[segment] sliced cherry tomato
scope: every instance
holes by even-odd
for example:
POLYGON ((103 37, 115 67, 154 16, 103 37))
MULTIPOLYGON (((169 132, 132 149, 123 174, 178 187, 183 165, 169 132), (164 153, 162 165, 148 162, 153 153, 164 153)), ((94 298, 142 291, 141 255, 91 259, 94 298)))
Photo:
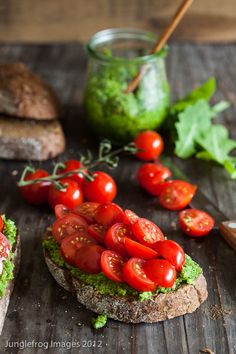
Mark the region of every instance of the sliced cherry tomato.
MULTIPOLYGON (((83 164, 79 163, 81 162, 77 160, 69 160, 64 163, 65 167, 66 168, 60 169, 58 169, 57 174, 61 174, 84 168, 82 172, 87 173, 87 171, 84 167, 83 164)), ((78 183, 78 185, 81 185, 84 180, 84 174, 80 172, 69 176, 67 178, 71 179, 78 183)))
POLYGON ((126 261, 126 259, 116 252, 114 251, 107 250, 102 253, 101 258, 101 265, 102 271, 105 275, 108 278, 113 281, 118 282, 124 282, 123 271, 123 267, 126 261))
POLYGON ((123 217, 124 213, 120 206, 114 203, 107 203, 105 204, 101 204, 97 209, 95 214, 95 218, 96 222, 105 226, 110 226, 116 223, 121 222, 123 221, 123 217))
POLYGON ((68 214, 70 214, 73 212, 64 205, 62 204, 57 204, 54 209, 56 218, 58 219, 68 214))
POLYGON ((177 243, 171 240, 163 240, 165 241, 161 241, 156 244, 155 249, 161 256, 169 262, 180 272, 185 262, 185 253, 181 246, 177 243))
POLYGON ((184 208, 190 203, 196 192, 197 187, 196 186, 184 181, 179 180, 175 180, 168 184, 166 186, 162 187, 160 197, 160 204, 165 208, 171 210, 180 210, 184 208))
POLYGON ((52 228, 52 233, 55 239, 60 243, 66 237, 78 231, 81 231, 86 232, 87 230, 87 222, 83 218, 78 215, 70 214, 68 214, 61 218, 56 220, 53 225, 52 228))
POLYGON ((2 216, 0 214, 0 231, 1 233, 4 227, 4 224, 2 216))
POLYGON ((7 260, 9 256, 10 250, 10 244, 7 238, 0 232, 0 259, 3 260, 7 260))
POLYGON ((107 231, 108 228, 106 226, 99 224, 93 224, 88 226, 88 231, 89 235, 93 238, 98 242, 102 244, 104 244, 105 240, 105 235, 107 231))
POLYGON ((101 203, 85 202, 78 206, 73 209, 73 212, 81 216, 90 224, 96 223, 95 216, 96 211, 100 204, 101 203))
POLYGON ((155 291, 157 286, 156 286, 155 282, 148 278, 143 268, 145 264, 146 261, 142 259, 136 258, 130 258, 128 262, 126 262, 123 268, 123 275, 125 280, 130 286, 139 291, 155 291))
MULTIPOLYGON (((35 205, 41 205, 46 203, 47 201, 49 190, 51 183, 49 182, 39 182, 27 186, 21 187, 20 188, 20 192, 23 198, 29 203, 35 205)), ((29 181, 49 176, 48 172, 44 170, 40 169, 39 169, 34 172, 27 173, 24 179, 24 181, 29 181)))
POLYGON ((89 245, 84 245, 77 250, 75 257, 75 263, 76 267, 85 272, 90 273, 96 274, 100 272, 101 272, 101 255, 105 250, 106 249, 101 246, 92 244, 87 244, 89 245))
POLYGON ((149 193, 157 197, 160 193, 160 184, 164 181, 169 177, 171 176, 171 171, 166 167, 160 164, 150 163, 146 163, 139 168, 137 177, 140 185, 143 188, 149 193))
POLYGON ((106 173, 99 171, 98 171, 91 173, 95 180, 91 181, 85 180, 83 184, 83 188, 84 194, 87 200, 94 202, 103 203, 111 202, 115 197, 117 193, 117 188, 116 184, 114 180, 111 176, 106 173))
POLYGON ((72 234, 72 235, 66 237, 62 240, 60 249, 62 257, 63 257, 66 262, 74 266, 75 266, 75 257, 77 250, 85 244, 95 244, 95 241, 87 235, 87 233, 82 230, 72 234))
POLYGON ((142 132, 136 137, 134 141, 137 147, 138 148, 143 151, 138 152, 136 155, 139 159, 148 161, 149 160, 153 160, 159 156, 160 156, 162 152, 164 147, 164 143, 162 138, 157 132, 153 131, 145 131, 143 132, 142 132))
POLYGON ((190 236, 197 237, 205 236, 207 234, 213 229, 215 222, 213 218, 207 213, 203 211, 195 209, 188 209, 181 212, 180 211, 179 217, 181 228, 184 233, 190 236))
POLYGON ((2 274, 3 270, 3 262, 1 258, 0 260, 0 276, 2 274))
POLYGON ((125 237, 124 240, 124 244, 126 249, 128 253, 131 257, 141 258, 147 260, 153 259, 158 257, 158 253, 152 249, 133 240, 129 238, 125 237))
POLYGON ((123 223, 117 223, 115 224, 109 228, 105 236, 105 243, 108 249, 111 250, 115 251, 124 256, 128 256, 126 249, 124 245, 124 237, 132 237, 131 228, 130 230, 129 226, 123 223))
POLYGON ((124 223, 129 224, 127 225, 131 225, 133 224, 139 219, 138 215, 137 215, 132 211, 128 209, 127 208, 124 212, 123 219, 124 223))
POLYGON ((151 248, 153 248, 158 241, 164 240, 164 236, 162 232, 158 226, 152 222, 148 220, 143 218, 139 218, 137 222, 132 225, 132 230, 135 236, 139 242, 151 248))
POLYGON ((81 189, 76 182, 67 178, 68 179, 62 179, 61 178, 60 183, 64 185, 64 188, 60 190, 56 186, 52 185, 50 187, 48 195, 48 201, 50 206, 54 209, 57 204, 62 204, 66 206, 67 208, 72 209, 77 206, 81 204, 83 201, 83 194, 81 189))
POLYGON ((148 261, 144 264, 143 268, 147 276, 159 286, 167 288, 171 288, 174 284, 176 279, 176 271, 174 266, 167 261, 163 259, 156 259, 148 261))

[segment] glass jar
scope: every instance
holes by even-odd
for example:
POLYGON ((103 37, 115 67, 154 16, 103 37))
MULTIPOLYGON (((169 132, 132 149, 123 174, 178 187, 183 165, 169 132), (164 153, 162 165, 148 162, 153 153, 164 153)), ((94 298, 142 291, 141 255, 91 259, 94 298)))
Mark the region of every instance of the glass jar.
POLYGON ((132 140, 140 131, 158 128, 165 118, 169 102, 169 87, 166 75, 165 64, 165 60, 166 48, 158 53, 150 54, 155 42, 155 38, 154 34, 142 30, 128 29, 107 29, 97 33, 91 38, 86 47, 89 58, 88 66, 87 83, 85 91, 84 101, 87 119, 94 132, 100 137, 109 139, 118 144, 121 144, 132 140), (145 72, 134 92, 127 93, 126 88, 133 78, 137 76, 141 69, 145 72))

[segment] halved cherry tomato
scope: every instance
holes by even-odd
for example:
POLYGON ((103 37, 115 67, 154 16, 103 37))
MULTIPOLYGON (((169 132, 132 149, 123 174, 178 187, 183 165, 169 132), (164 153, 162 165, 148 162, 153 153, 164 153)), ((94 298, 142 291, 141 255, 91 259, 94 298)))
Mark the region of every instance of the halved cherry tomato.
POLYGON ((130 230, 129 226, 123 223, 117 223, 115 224, 109 228, 105 236, 105 243, 108 249, 115 251, 119 253, 124 256, 127 256, 127 252, 125 247, 124 244, 124 237, 132 237, 131 228, 130 230))
MULTIPOLYGON (((52 183, 44 181, 46 182, 41 182, 35 183, 31 185, 20 187, 20 192, 23 198, 29 203, 33 205, 41 205, 46 203, 47 202, 49 190, 51 184, 52 183)), ((33 172, 27 173, 24 179, 25 181, 29 181, 49 176, 48 172, 44 170, 40 169, 38 169, 33 172)))
POLYGON ((137 177, 140 185, 142 187, 149 193, 157 197, 160 193, 160 183, 161 183, 171 176, 171 171, 166 167, 160 164, 150 163, 146 163, 139 168, 137 177))
POLYGON ((123 267, 126 261, 126 259, 116 252, 114 251, 107 250, 102 253, 101 258, 101 268, 106 277, 113 281, 118 282, 124 282, 123 271, 123 267))
POLYGON ((197 188, 196 186, 184 181, 179 180, 175 180, 168 184, 167 185, 162 187, 160 197, 160 204, 165 208, 171 210, 180 210, 184 208, 190 203, 196 192, 197 188))
POLYGON ((129 238, 125 237, 124 240, 124 244, 126 249, 128 253, 131 257, 141 258, 147 260, 154 259, 152 258, 157 258, 158 254, 157 252, 152 249, 133 240, 129 238))
POLYGON ((171 288, 174 284, 176 279, 176 271, 174 266, 167 261, 163 259, 156 259, 148 261, 144 264, 143 268, 147 276, 159 286, 167 288, 171 288))
POLYGON ((107 231, 108 228, 106 226, 99 224, 92 224, 88 226, 88 231, 89 235, 95 239, 98 242, 102 244, 104 244, 105 240, 105 235, 107 231))
POLYGON ((90 273, 96 274, 100 272, 101 272, 101 255, 105 250, 106 249, 101 246, 92 244, 86 244, 88 245, 84 245, 77 250, 75 257, 75 265, 81 270, 85 272, 90 273))
POLYGON ((62 204, 57 204, 54 209, 56 218, 58 219, 68 214, 70 214, 73 212, 64 205, 62 204))
POLYGON ((4 226, 4 224, 2 216, 0 214, 0 232, 3 230, 4 226))
POLYGON ((77 250, 85 244, 95 244, 96 242, 91 238, 87 235, 87 233, 82 230, 74 233, 71 235, 66 237, 62 240, 60 248, 61 254, 65 261, 70 264, 74 266, 75 266, 75 257, 77 250))
POLYGON ((10 244, 8 240, 5 235, 3 235, 0 231, 0 259, 3 260, 7 260, 9 256, 10 250, 10 244))
POLYGON ((96 171, 92 173, 92 175, 94 177, 94 181, 85 180, 83 184, 83 191, 86 198, 89 201, 101 203, 105 203, 110 202, 114 199, 117 193, 117 187, 115 182, 113 178, 109 175, 108 174, 101 171, 96 171))
POLYGON ((180 211, 179 217, 180 225, 183 232, 189 236, 198 237, 204 236, 210 232, 214 226, 215 222, 213 218, 207 213, 203 211, 195 209, 188 209, 181 212, 180 211))
MULTIPOLYGON (((82 169, 83 167, 83 172, 86 173, 87 171, 81 163, 80 161, 76 160, 68 160, 64 163, 65 167, 65 168, 61 169, 63 168, 58 169, 57 174, 61 174, 69 172, 75 170, 82 169)), ((67 177, 68 178, 73 180, 79 184, 77 185, 81 185, 84 180, 84 176, 83 173, 79 172, 81 173, 74 174, 67 177)))
POLYGON ((164 236, 162 232, 158 226, 152 222, 148 220, 143 218, 139 218, 132 226, 132 230, 135 236, 139 242, 151 248, 153 248, 157 242, 163 240, 164 236))
POLYGON ((56 220, 54 223, 52 227, 52 233, 57 242, 61 243, 62 240, 66 237, 78 231, 82 231, 87 232, 87 222, 81 216, 72 214, 68 214, 61 218, 56 220))
POLYGON ((124 213, 120 206, 114 203, 107 203, 105 204, 101 204, 97 209, 95 214, 95 218, 96 222, 105 226, 110 226, 116 223, 121 222, 123 221, 123 217, 124 213))
POLYGON ((62 204, 66 206, 67 208, 72 209, 77 206, 80 205, 83 201, 83 194, 81 189, 76 182, 67 178, 68 179, 61 179, 60 182, 61 183, 65 186, 62 190, 58 189, 55 185, 51 185, 49 189, 48 198, 48 202, 52 209, 54 209, 57 204, 62 204))
POLYGON ((128 209, 127 208, 124 212, 123 219, 124 223, 128 224, 126 225, 131 225, 135 223, 139 218, 139 216, 132 211, 128 209))
POLYGON ((181 246, 177 243, 171 240, 163 240, 165 241, 161 241, 156 244, 155 249, 161 256, 169 262, 180 272, 185 262, 185 253, 181 246))
POLYGON ((143 151, 138 152, 136 155, 139 159, 148 161, 149 160, 153 160, 159 156, 160 156, 162 152, 164 147, 164 143, 162 138, 157 132, 153 131, 145 131, 138 134, 139 135, 135 138, 134 142, 138 149, 143 150, 143 151))
POLYGON ((89 202, 85 202, 78 206, 73 209, 73 212, 81 216, 90 224, 96 223, 95 216, 96 211, 100 204, 101 203, 89 202))
POLYGON ((154 281, 148 278, 143 268, 146 262, 145 260, 137 258, 130 258, 128 262, 126 262, 123 268, 123 275, 125 280, 130 286, 139 291, 155 291, 157 286, 154 281))

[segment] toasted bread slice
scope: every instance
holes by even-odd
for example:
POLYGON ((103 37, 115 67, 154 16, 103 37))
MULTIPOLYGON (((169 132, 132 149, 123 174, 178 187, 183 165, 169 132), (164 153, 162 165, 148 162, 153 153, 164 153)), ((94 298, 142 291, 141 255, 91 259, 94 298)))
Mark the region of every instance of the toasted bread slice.
POLYGON ((0 113, 18 117, 45 120, 56 119, 59 115, 59 102, 52 88, 43 81, 40 77, 31 72, 23 63, 8 63, 6 64, 0 64, 0 113))
MULTIPOLYGON (((106 295, 99 293, 93 286, 85 284, 77 278, 71 275, 70 271, 55 264, 50 257, 48 253, 44 251, 45 261, 52 275, 58 283, 66 290, 71 292, 77 299, 81 303, 88 309, 93 311, 98 314, 105 314, 110 318, 128 323, 141 323, 139 322, 152 323, 162 321, 193 312, 206 300, 208 294, 206 281, 205 277, 201 274, 192 285, 181 285, 174 291, 164 294, 158 294, 149 299, 142 302, 131 296, 119 296, 106 295)), ((45 238, 49 235, 47 234, 45 238)))
POLYGON ((8 286, 3 297, 1 298, 0 299, 0 335, 1 333, 4 325, 5 317, 7 313, 8 307, 10 300, 11 295, 14 287, 14 283, 19 270, 20 265, 21 251, 20 238, 19 234, 17 234, 16 239, 16 241, 13 247, 14 257, 13 261, 14 265, 14 278, 8 282, 8 286))

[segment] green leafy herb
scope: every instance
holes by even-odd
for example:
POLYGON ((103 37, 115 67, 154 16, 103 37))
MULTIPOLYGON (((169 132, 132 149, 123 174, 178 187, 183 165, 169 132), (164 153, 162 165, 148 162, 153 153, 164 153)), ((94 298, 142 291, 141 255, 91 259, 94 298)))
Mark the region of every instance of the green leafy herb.
POLYGON ((96 329, 99 329, 105 326, 107 322, 107 315, 99 315, 95 318, 92 318, 91 322, 93 327, 96 329))

